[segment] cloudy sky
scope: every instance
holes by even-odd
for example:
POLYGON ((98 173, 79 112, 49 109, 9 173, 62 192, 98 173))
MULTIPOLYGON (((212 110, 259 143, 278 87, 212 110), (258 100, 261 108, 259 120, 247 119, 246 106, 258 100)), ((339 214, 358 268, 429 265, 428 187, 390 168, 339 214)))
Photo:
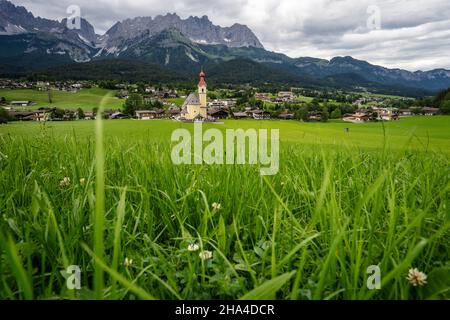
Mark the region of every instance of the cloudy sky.
POLYGON ((292 57, 308 56, 329 59, 335 56, 348 55, 391 68, 402 68, 413 71, 440 68, 450 69, 450 0, 444 0, 210 0, 206 1, 192 0, 94 0, 11 0, 15 4, 24 6, 36 15, 47 18, 60 19, 67 16, 66 10, 69 5, 80 5, 82 16, 92 23, 99 34, 103 33, 117 21, 138 16, 154 16, 168 13, 176 13, 183 18, 207 15, 214 24, 229 26, 236 22, 248 25, 258 37, 266 49, 284 53, 292 57))

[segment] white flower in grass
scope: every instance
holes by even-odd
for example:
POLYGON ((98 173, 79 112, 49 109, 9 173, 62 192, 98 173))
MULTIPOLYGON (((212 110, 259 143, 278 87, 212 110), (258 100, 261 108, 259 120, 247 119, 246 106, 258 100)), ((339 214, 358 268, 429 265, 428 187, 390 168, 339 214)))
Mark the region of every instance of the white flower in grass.
POLYGON ((64 188, 70 186, 71 181, 69 177, 64 177, 64 179, 60 181, 60 187, 64 188))
POLYGON ((86 179, 85 178, 81 178, 80 180, 80 184, 81 186, 85 186, 86 182, 86 179))
POLYGON ((213 254, 211 251, 202 251, 199 255, 200 258, 205 261, 206 260, 208 260, 212 258, 213 254))
POLYGON ((133 262, 133 261, 132 259, 128 259, 126 256, 124 263, 124 266, 127 268, 131 266, 133 262))
POLYGON ((416 268, 411 268, 408 273, 407 280, 414 286, 423 286, 427 283, 426 278, 427 280, 427 276, 425 273, 421 272, 416 268))
POLYGON ((220 210, 221 208, 221 204, 219 203, 214 202, 212 205, 212 208, 216 210, 220 210))
POLYGON ((198 244, 194 243, 190 244, 189 243, 188 250, 188 251, 193 252, 198 251, 200 248, 198 244))

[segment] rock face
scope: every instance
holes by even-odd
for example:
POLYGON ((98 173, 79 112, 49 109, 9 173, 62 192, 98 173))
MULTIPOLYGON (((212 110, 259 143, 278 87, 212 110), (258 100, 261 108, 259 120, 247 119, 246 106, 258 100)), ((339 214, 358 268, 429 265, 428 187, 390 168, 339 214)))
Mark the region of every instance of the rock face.
POLYGON ((141 17, 132 19, 128 19, 117 23, 106 33, 105 38, 107 47, 118 47, 124 41, 146 34, 150 36, 157 34, 165 30, 172 29, 176 29, 195 43, 215 45, 221 44, 230 47, 250 47, 263 48, 262 44, 250 29, 246 25, 234 24, 233 26, 224 28, 215 25, 205 16, 200 18, 192 16, 184 20, 180 18, 177 14, 168 14, 164 16, 157 16, 153 19, 152 17, 141 17))

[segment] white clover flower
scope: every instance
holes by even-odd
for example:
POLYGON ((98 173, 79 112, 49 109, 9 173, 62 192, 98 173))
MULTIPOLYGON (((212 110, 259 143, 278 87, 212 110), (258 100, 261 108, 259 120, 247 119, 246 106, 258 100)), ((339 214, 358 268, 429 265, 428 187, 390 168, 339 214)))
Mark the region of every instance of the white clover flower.
POLYGON ((188 250, 188 251, 193 252, 198 251, 200 248, 198 244, 194 243, 190 244, 189 243, 188 250))
POLYGON ((124 266, 127 268, 131 266, 133 262, 133 261, 132 259, 128 259, 126 256, 124 263, 124 266))
POLYGON ((221 204, 219 203, 214 202, 212 205, 212 208, 216 210, 220 210, 221 208, 221 204))
POLYGON ((60 187, 62 187, 62 188, 70 186, 71 181, 69 177, 64 177, 64 179, 60 181, 60 187))
POLYGON ((211 251, 202 251, 199 255, 200 258, 205 261, 206 260, 208 260, 212 258, 213 254, 211 251))
POLYGON ((411 268, 408 273, 408 275, 406 279, 414 286, 423 286, 427 283, 426 278, 427 280, 427 276, 425 273, 421 272, 416 268, 411 268))
POLYGON ((85 178, 81 178, 80 181, 79 180, 81 186, 84 186, 86 183, 86 179, 85 178))

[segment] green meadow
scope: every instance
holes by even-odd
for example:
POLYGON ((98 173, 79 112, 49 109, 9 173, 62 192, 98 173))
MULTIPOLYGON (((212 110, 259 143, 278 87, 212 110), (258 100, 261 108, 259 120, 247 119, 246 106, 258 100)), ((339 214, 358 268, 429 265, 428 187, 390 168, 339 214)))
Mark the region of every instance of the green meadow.
POLYGON ((192 129, 193 125, 172 121, 149 121, 121 120, 34 123, 11 123, 0 126, 0 299, 357 299, 450 299, 450 293, 450 117, 406 117, 397 122, 357 124, 340 122, 308 123, 293 121, 226 121, 222 124, 207 124, 204 128, 233 129, 280 129, 280 169, 275 176, 261 176, 257 165, 172 165, 170 136, 175 128, 192 129), (81 273, 81 290, 69 290, 61 271, 72 265, 80 266, 81 273), (381 272, 379 289, 368 289, 369 266, 378 266, 381 272), (415 287, 407 278, 410 268, 416 268, 427 275, 426 283, 415 287))
POLYGON ((92 111, 93 108, 98 107, 103 98, 108 94, 113 95, 110 97, 106 97, 104 103, 105 109, 121 109, 125 100, 114 97, 115 91, 98 88, 92 88, 90 89, 82 89, 76 93, 62 91, 52 90, 51 95, 52 103, 49 102, 49 96, 47 91, 42 91, 26 89, 0 89, 0 97, 4 97, 8 101, 32 101, 37 104, 31 108, 48 107, 54 107, 64 109, 76 109, 80 108, 86 111, 92 111))

